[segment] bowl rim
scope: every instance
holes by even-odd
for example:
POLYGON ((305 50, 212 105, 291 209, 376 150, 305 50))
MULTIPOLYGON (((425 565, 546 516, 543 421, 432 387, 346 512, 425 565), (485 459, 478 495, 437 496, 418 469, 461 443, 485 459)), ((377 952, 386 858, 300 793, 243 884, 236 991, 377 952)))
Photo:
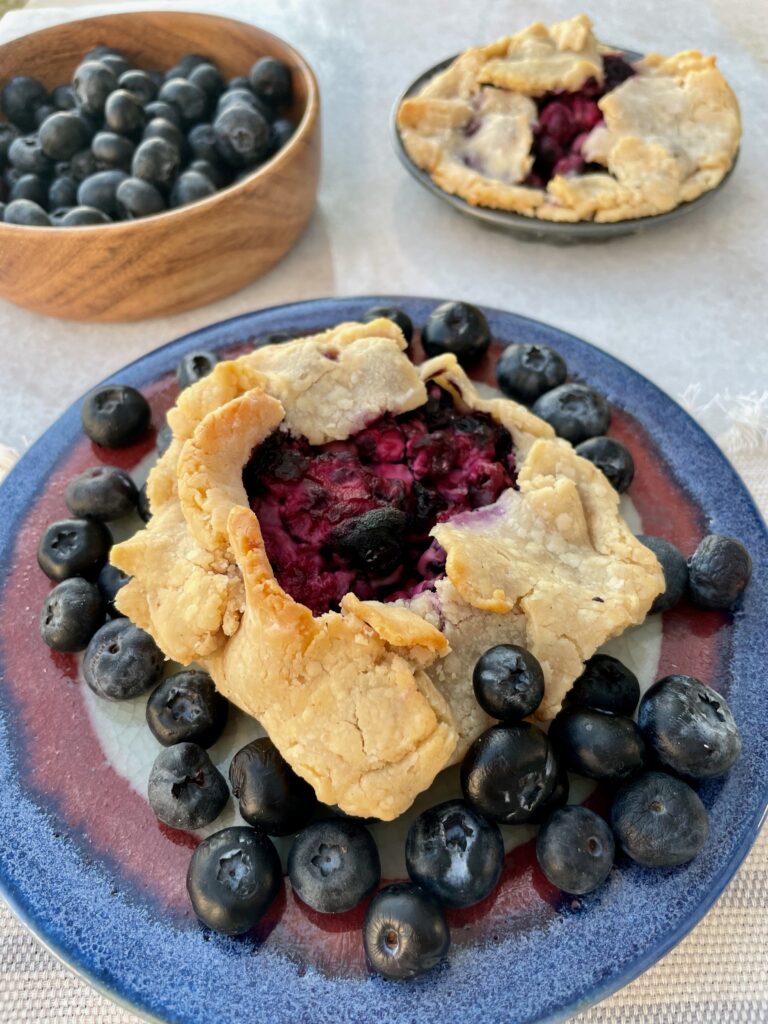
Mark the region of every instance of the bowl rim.
MULTIPOLYGON (((216 191, 213 195, 192 203, 145 217, 99 224, 57 227, 53 225, 38 226, 10 224, 0 220, 0 236, 7 230, 12 238, 20 233, 39 238, 61 237, 65 233, 74 232, 115 231, 120 228, 125 231, 138 230, 149 222, 154 223, 211 207, 225 196, 230 196, 250 186, 263 174, 274 171, 287 161, 293 151, 317 122, 320 106, 319 86, 314 70, 306 59, 296 48, 281 37, 250 22, 206 12, 165 10, 119 11, 52 25, 26 34, 22 39, 55 30, 63 25, 74 25, 78 23, 95 23, 118 17, 134 17, 146 14, 172 16, 176 19, 190 17, 229 22, 235 26, 246 26, 277 42, 289 51, 307 85, 307 97, 304 111, 289 141, 266 161, 241 180, 216 191)), ((3 46, 12 46, 16 40, 11 40, 3 46)))

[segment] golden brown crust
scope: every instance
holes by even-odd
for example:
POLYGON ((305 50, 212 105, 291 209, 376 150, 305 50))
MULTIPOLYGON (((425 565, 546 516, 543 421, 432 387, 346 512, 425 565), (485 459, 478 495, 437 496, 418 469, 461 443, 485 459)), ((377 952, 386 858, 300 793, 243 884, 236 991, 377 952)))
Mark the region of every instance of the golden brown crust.
POLYGON ((471 203, 550 221, 571 222, 586 220, 612 222, 662 214, 716 186, 733 164, 742 134, 737 100, 712 58, 691 50, 669 57, 651 54, 635 65, 637 74, 598 101, 605 120, 584 141, 581 151, 587 161, 604 165, 607 172, 553 176, 545 189, 523 185, 532 167, 531 144, 538 114, 532 98, 555 90, 576 91, 590 78, 602 79, 602 54, 609 51, 595 40, 588 17, 582 15, 549 27, 538 23, 489 47, 468 50, 401 105, 397 116, 400 135, 409 157, 446 191, 471 203))

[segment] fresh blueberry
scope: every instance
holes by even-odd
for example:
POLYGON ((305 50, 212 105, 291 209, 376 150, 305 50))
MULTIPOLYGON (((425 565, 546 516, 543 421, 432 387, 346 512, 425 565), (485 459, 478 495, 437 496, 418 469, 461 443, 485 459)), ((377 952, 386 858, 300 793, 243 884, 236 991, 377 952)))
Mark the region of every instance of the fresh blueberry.
POLYGON ((101 465, 89 468, 68 482, 65 492, 65 501, 71 513, 76 517, 93 518, 107 521, 118 519, 135 511, 138 498, 137 488, 127 471, 114 467, 101 465))
POLYGON ((231 171, 227 170, 219 161, 218 152, 215 161, 199 158, 191 161, 187 168, 190 171, 195 171, 205 176, 219 189, 226 187, 231 182, 231 171))
POLYGON ((119 53, 115 51, 103 55, 99 60, 103 64, 112 72, 117 80, 132 69, 130 63, 119 53))
POLYGON ((452 907, 468 907, 484 899, 496 888, 502 872, 504 857, 504 843, 498 826, 481 815, 463 800, 451 800, 429 809, 421 814, 411 825, 406 839, 406 867, 411 878, 434 896, 441 904, 452 907))
POLYGON ((47 91, 41 83, 32 77, 22 75, 14 77, 8 80, 2 90, 1 99, 2 109, 8 119, 23 131, 29 131, 35 128, 35 113, 38 107, 48 102, 49 98, 47 91))
POLYGON ((118 169, 111 169, 97 172, 91 175, 81 182, 78 188, 77 197, 78 205, 94 208, 111 217, 115 216, 119 210, 116 193, 119 186, 127 177, 126 172, 118 169))
POLYGON ((170 207, 181 207, 208 198, 216 193, 216 189, 212 182, 204 175, 194 170, 188 170, 180 174, 173 185, 170 196, 170 207))
POLYGON ((167 746, 182 742, 193 742, 204 748, 210 747, 220 736, 226 724, 228 713, 228 701, 217 692, 209 673, 200 670, 188 669, 163 679, 149 697, 146 709, 146 719, 151 732, 162 745, 167 746))
POLYGON ((263 57, 254 64, 249 73, 249 84, 255 95, 273 107, 277 107, 289 103, 292 97, 292 80, 290 68, 283 62, 271 57, 263 57))
POLYGON ((169 187, 176 176, 181 160, 178 148, 163 138, 156 137, 143 140, 134 153, 132 164, 132 175, 147 180, 158 186, 169 187))
POLYGON ((494 718, 507 722, 518 721, 533 713, 539 705, 544 695, 544 675, 539 662, 529 651, 516 645, 500 644, 489 649, 478 659, 473 672, 473 682, 475 697, 482 708, 494 718))
POLYGON ((198 159, 215 162, 219 159, 214 130, 211 124, 198 124, 189 131, 187 138, 189 149, 194 159, 198 159))
POLYGON ((604 396, 586 385, 577 383, 565 383, 542 395, 533 406, 533 412, 552 426, 557 434, 576 445, 591 437, 605 434, 610 422, 610 408, 604 396))
POLYGON ((51 579, 59 582, 74 576, 82 576, 93 580, 107 560, 112 543, 112 539, 108 529, 101 522, 78 518, 57 521, 48 526, 39 543, 37 554, 38 563, 43 572, 51 579))
POLYGON ((229 778, 234 797, 238 800, 241 815, 249 824, 260 826, 267 834, 281 836, 296 833, 307 825, 317 806, 317 801, 313 787, 293 771, 269 738, 263 737, 248 744, 236 753, 230 765, 229 778))
POLYGON ((158 755, 151 769, 148 785, 148 797, 150 805, 157 818, 165 824, 178 829, 198 829, 214 821, 223 810, 229 799, 229 791, 225 779, 214 765, 206 751, 199 745, 189 742, 182 742, 163 749, 158 755))
POLYGON ((126 171, 130 169, 135 146, 131 140, 122 135, 109 131, 100 131, 94 137, 91 143, 91 150, 98 163, 106 169, 115 168, 126 171))
POLYGON ((76 103, 74 92, 71 85, 63 84, 55 88, 52 93, 53 106, 57 109, 63 111, 70 111, 75 109, 76 103))
POLYGON ((557 811, 544 823, 537 836, 536 851, 538 862, 547 879, 557 888, 575 895, 583 895, 593 891, 605 882, 613 866, 615 851, 615 841, 610 829, 604 820, 592 811, 582 806, 567 806, 557 811))
POLYGON ((209 100, 215 100, 225 88, 225 82, 217 68, 211 62, 204 62, 195 66, 187 77, 189 82, 201 90, 209 100))
POLYGON ((682 781, 662 772, 652 771, 627 784, 618 794, 611 808, 610 817, 611 826, 620 846, 629 857, 647 867, 668 867, 687 863, 699 853, 705 844, 709 833, 709 823, 706 808, 692 788, 682 781))
POLYGON ((271 138, 269 121, 258 111, 245 106, 234 105, 219 113, 214 122, 214 129, 219 155, 232 166, 240 168, 253 166, 266 157, 269 151, 271 138))
POLYGON ((566 380, 567 370, 565 361, 557 351, 547 345, 523 344, 511 344, 504 349, 496 367, 496 376, 499 387, 506 396, 527 405, 533 403, 544 393, 562 384, 566 380))
POLYGON ((450 931, 442 909, 436 899, 418 885, 406 883, 397 883, 385 887, 375 895, 367 910, 363 927, 363 942, 369 964, 375 971, 392 980, 412 978, 437 966, 446 958, 450 945, 450 931))
POLYGON ((656 597, 649 613, 666 611, 675 606, 682 598, 685 593, 688 582, 688 565, 684 557, 677 547, 670 542, 660 537, 645 535, 638 535, 637 539, 654 553, 661 566, 665 581, 665 589, 663 593, 656 597))
POLYGON ((164 664, 164 655, 149 634, 137 627, 126 618, 122 617, 106 622, 92 638, 85 653, 83 663, 83 674, 88 685, 98 696, 114 701, 126 700, 140 695, 156 685, 164 664))
POLYGON ((64 207, 74 207, 77 203, 77 184, 73 177, 61 176, 53 179, 48 189, 47 198, 47 205, 52 210, 64 207))
POLYGON ((552 722, 549 732, 549 738, 563 764, 571 771, 599 780, 621 781, 639 772, 645 764, 645 744, 636 723, 629 718, 610 714, 590 708, 572 707, 560 712, 552 722))
POLYGON ((216 354, 207 350, 198 350, 190 352, 183 356, 176 368, 176 378, 180 389, 182 390, 197 382, 211 373, 219 360, 216 354))
POLYGON ((433 309, 422 332, 422 344, 427 355, 431 357, 449 353, 455 355, 461 364, 468 365, 478 361, 487 352, 491 339, 489 324, 481 310, 474 306, 463 302, 447 302, 433 309))
POLYGON ((586 662, 581 676, 577 678, 572 687, 563 700, 563 708, 586 707, 622 716, 632 716, 640 698, 640 686, 636 675, 617 659, 606 654, 596 654, 586 662))
POLYGON ((165 80, 171 80, 175 78, 186 78, 195 68, 201 64, 210 63, 209 58, 199 54, 189 53, 180 58, 176 65, 175 65, 165 73, 165 80))
POLYGON ((362 322, 367 323, 380 318, 388 319, 395 323, 400 329, 405 339, 409 344, 412 339, 413 333, 413 325, 409 316, 403 311, 396 307, 384 305, 372 306, 363 314, 362 322))
POLYGON ((164 101, 155 100, 145 105, 145 115, 148 121, 158 118, 169 121, 181 128, 182 123, 181 116, 177 108, 171 104, 164 101))
POLYGON ((117 186, 116 199, 120 214, 125 219, 135 219, 153 215, 163 212, 166 208, 165 200, 158 187, 150 182, 138 177, 127 177, 117 186))
POLYGON ((45 156, 52 160, 68 160, 88 144, 90 137, 85 124, 81 118, 73 112, 59 111, 49 116, 42 124, 39 130, 38 136, 40 147, 45 156))
POLYGON ((87 140, 86 145, 90 142, 95 135, 103 126, 101 115, 89 114, 80 108, 78 108, 73 112, 81 121, 85 130, 87 140))
POLYGON ((288 858, 288 874, 294 890, 304 903, 320 913, 339 913, 347 911, 358 905, 378 884, 381 872, 378 849, 369 831, 362 825, 351 819, 324 819, 312 823, 299 833, 291 847, 288 858))
POLYGON ((44 178, 36 174, 23 174, 13 185, 9 194, 9 201, 22 200, 28 200, 45 209, 48 204, 48 192, 44 178))
POLYGON ((528 824, 542 824, 557 810, 567 804, 570 788, 569 776, 563 765, 558 762, 558 766, 555 781, 555 786, 549 797, 539 804, 528 820, 528 824))
POLYGON ((132 69, 123 73, 118 80, 118 85, 120 89, 130 92, 139 102, 143 106, 154 100, 157 94, 157 86, 149 75, 144 70, 132 69))
POLYGON ((20 136, 11 142, 8 152, 8 158, 11 165, 23 174, 33 173, 43 175, 49 174, 53 166, 52 162, 43 151, 37 136, 20 136))
POLYGON ((529 821, 543 803, 551 797, 557 783, 558 765, 552 747, 546 735, 534 725, 525 722, 492 727, 477 738, 468 751, 461 766, 461 785, 465 798, 479 811, 493 820, 505 824, 521 824, 529 821))
POLYGON ((141 101, 132 93, 125 89, 117 89, 107 97, 104 112, 104 116, 107 127, 115 133, 128 136, 134 135, 142 128, 145 116, 141 101))
POLYGON ((57 109, 52 103, 40 105, 35 112, 35 120, 38 130, 48 118, 57 113, 57 109))
POLYGON ((58 584, 46 596, 40 619, 40 632, 43 642, 56 651, 73 652, 84 650, 95 633, 104 622, 106 608, 102 595, 96 585, 80 577, 73 577, 58 584))
POLYGON ((147 490, 147 483, 145 482, 139 490, 138 511, 141 518, 145 523, 149 522, 152 516, 147 490))
POLYGON ((740 756, 742 747, 740 732, 724 697, 695 678, 683 675, 671 675, 660 680, 646 692, 640 704, 638 722, 646 742, 664 767, 687 777, 699 780, 722 775, 730 769, 740 756))
POLYGON ((719 534, 708 534, 700 543, 688 563, 688 589, 692 602, 701 609, 730 610, 736 603, 750 581, 752 570, 752 560, 745 546, 737 539, 719 534))
POLYGON ((154 118, 147 123, 142 136, 143 140, 154 138, 161 138, 173 145, 182 154, 185 144, 185 137, 183 132, 175 123, 164 118, 154 118))
POLYGON ((19 136, 19 130, 13 125, 0 122, 0 168, 5 168, 8 163, 8 154, 11 143, 19 136))
POLYGON ((5 211, 6 205, 4 202, 0 202, 0 222, 4 222, 5 211))
MULTIPOLYGON (((276 152, 284 147, 292 137, 296 129, 295 124, 286 118, 279 118, 273 122, 271 130, 272 140, 272 150, 276 152)), ((389 319, 394 319, 390 315, 389 319)))
POLYGON ((344 521, 332 530, 331 541, 341 556, 360 569, 372 575, 386 575, 391 572, 402 562, 404 540, 408 517, 402 510, 392 507, 376 508, 344 521))
POLYGON ((99 115, 103 113, 108 96, 117 89, 117 78, 112 70, 99 60, 87 60, 76 69, 72 84, 78 108, 89 114, 99 115))
POLYGON ((106 563, 99 573, 97 583, 108 612, 114 618, 121 617, 122 613, 116 608, 115 599, 120 589, 130 581, 131 577, 110 563, 106 563))
POLYGON ((201 842, 192 855, 187 876, 187 890, 194 912, 204 925, 217 932, 228 935, 243 935, 255 926, 273 903, 282 885, 282 873, 279 856, 272 842, 259 830, 242 826, 234 826, 217 832, 201 842))
POLYGON ((77 206, 66 211, 59 221, 59 226, 66 227, 74 227, 98 225, 112 222, 111 218, 101 210, 87 206, 77 206))
POLYGON ((243 90, 250 91, 250 83, 247 76, 239 75, 238 76, 234 76, 227 81, 227 90, 243 90))
POLYGON ((169 103, 177 108, 181 114, 182 122, 189 125, 197 122, 204 116, 207 105, 207 94, 198 86, 185 78, 173 78, 165 82, 161 88, 158 95, 159 100, 169 103))
POLYGON ((271 120, 272 112, 268 106, 260 100, 247 88, 241 88, 235 89, 229 88, 219 96, 216 107, 216 117, 228 109, 235 106, 244 106, 261 114, 267 121, 271 120))
POLYGON ((169 448, 173 440, 173 430, 167 422, 158 431, 156 437, 156 446, 158 457, 162 456, 169 448))
POLYGON ((635 469, 634 461, 630 451, 626 446, 614 438, 603 436, 590 438, 576 446, 576 453, 591 462, 602 471, 610 483, 618 493, 624 493, 630 485, 634 477, 635 469))
POLYGON ((84 430, 88 437, 97 444, 109 448, 121 448, 133 444, 145 435, 149 425, 151 414, 149 404, 140 392, 130 386, 115 384, 99 386, 87 395, 81 406, 81 419, 84 430))
POLYGON ((4 216, 4 223, 24 226, 51 226, 50 218, 42 207, 28 199, 16 199, 6 204, 4 216))
POLYGON ((81 182, 96 173, 99 169, 96 159, 90 148, 81 151, 73 156, 69 162, 68 172, 76 181, 81 182))

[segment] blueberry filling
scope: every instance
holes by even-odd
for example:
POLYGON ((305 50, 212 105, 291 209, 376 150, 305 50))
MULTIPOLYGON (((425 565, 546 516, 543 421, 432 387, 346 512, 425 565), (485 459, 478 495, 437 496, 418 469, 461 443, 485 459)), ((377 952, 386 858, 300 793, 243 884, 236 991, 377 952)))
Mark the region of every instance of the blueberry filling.
POLYGON ((279 583, 294 598, 318 614, 337 609, 344 593, 352 592, 362 599, 392 600, 413 595, 444 575, 445 554, 429 536, 431 528, 459 513, 494 503, 505 489, 515 485, 515 463, 510 434, 484 413, 460 411, 447 393, 431 383, 426 404, 411 412, 395 417, 387 413, 346 441, 313 446, 304 438, 277 431, 253 452, 242 477, 251 506, 258 516, 268 556, 279 583))

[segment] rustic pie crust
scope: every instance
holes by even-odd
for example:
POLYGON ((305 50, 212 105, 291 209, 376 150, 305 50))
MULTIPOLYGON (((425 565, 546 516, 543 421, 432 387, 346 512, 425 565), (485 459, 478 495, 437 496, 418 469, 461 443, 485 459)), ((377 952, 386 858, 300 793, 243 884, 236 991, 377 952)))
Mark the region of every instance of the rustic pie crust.
POLYGON ((117 596, 118 609, 151 634, 168 657, 184 664, 197 663, 209 671, 221 693, 261 723, 292 767, 313 785, 320 800, 354 815, 391 819, 403 812, 444 767, 459 760, 475 737, 491 723, 472 694, 472 667, 480 652, 501 641, 525 644, 542 662, 547 686, 539 717, 551 719, 587 658, 607 639, 643 621, 664 580, 655 556, 635 538, 618 511, 619 497, 598 469, 555 436, 550 426, 510 399, 482 399, 453 356, 442 356, 415 367, 405 353, 406 343, 397 325, 381 318, 368 324, 346 323, 312 337, 258 349, 238 359, 220 362, 210 375, 184 391, 168 415, 174 441, 149 475, 148 488, 152 517, 146 529, 113 548, 112 562, 133 577, 117 596), (268 560, 260 528, 243 486, 243 469, 253 450, 278 429, 305 436, 313 446, 346 439, 384 413, 401 414, 422 406, 433 383, 450 393, 459 408, 485 413, 510 432, 515 452, 518 480, 496 502, 435 526, 431 532, 447 554, 445 577, 414 597, 387 603, 345 595, 339 609, 316 617, 279 586, 268 560))

